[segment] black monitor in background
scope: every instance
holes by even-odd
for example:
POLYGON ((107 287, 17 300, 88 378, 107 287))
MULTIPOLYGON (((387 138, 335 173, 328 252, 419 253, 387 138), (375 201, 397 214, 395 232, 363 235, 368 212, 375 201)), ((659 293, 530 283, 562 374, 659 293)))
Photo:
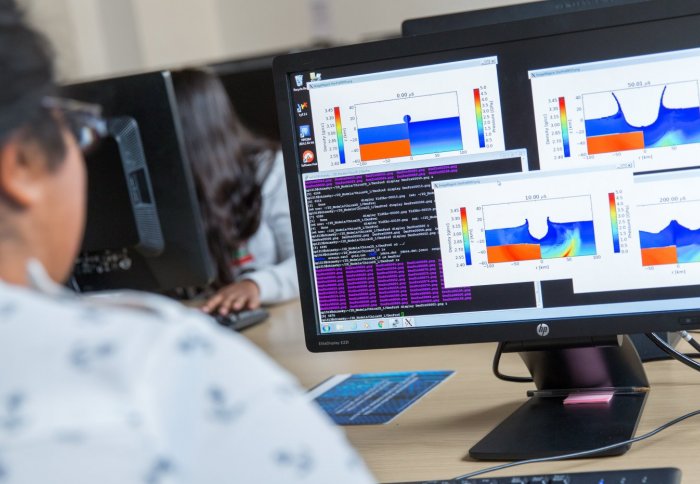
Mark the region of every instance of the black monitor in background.
POLYGON ((74 277, 80 290, 132 289, 152 291, 165 291, 179 287, 206 285, 213 278, 214 272, 207 246, 191 168, 185 153, 173 86, 169 72, 164 71, 69 85, 62 87, 62 96, 101 105, 112 134, 98 150, 87 157, 88 177, 88 213, 85 240, 74 269, 74 277))
MULTIPOLYGON (((545 0, 491 8, 405 20, 402 24, 402 35, 407 36, 459 30, 556 15, 567 13, 581 12, 604 8, 628 5, 652 0, 545 0)), ((599 17, 600 22, 604 24, 613 24, 621 19, 614 17, 599 17)))
MULTIPOLYGON (((275 59, 274 70, 307 348, 319 352, 500 341, 502 350, 520 352, 537 386, 529 401, 469 451, 479 459, 522 459, 586 450, 633 436, 649 389, 641 360, 625 335, 700 328, 700 39, 700 2, 670 1, 641 3, 476 28, 285 56, 275 59), (608 18, 643 20, 592 30, 608 18), (600 399, 595 405, 573 405, 582 394, 600 399)), ((603 455, 624 453, 629 447, 619 447, 603 455)))
POLYGON ((229 60, 212 64, 207 67, 219 77, 239 118, 245 127, 254 134, 270 140, 279 142, 280 138, 272 70, 272 66, 274 57, 292 52, 299 52, 331 46, 326 43, 319 43, 309 46, 292 49, 281 52, 269 53, 252 57, 229 60))
POLYGON ((279 128, 276 110, 272 72, 272 61, 274 55, 262 56, 219 63, 209 66, 212 70, 221 80, 240 120, 253 134, 275 141, 279 141, 279 128))

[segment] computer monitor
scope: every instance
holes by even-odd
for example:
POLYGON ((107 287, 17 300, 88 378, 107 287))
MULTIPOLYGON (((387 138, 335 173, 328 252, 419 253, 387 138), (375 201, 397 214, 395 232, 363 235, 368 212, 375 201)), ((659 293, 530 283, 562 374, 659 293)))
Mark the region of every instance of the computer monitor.
POLYGON ((272 72, 272 62, 275 55, 265 55, 251 58, 240 59, 214 64, 209 66, 214 73, 218 75, 240 120, 252 133, 274 141, 279 141, 279 128, 276 110, 272 72))
POLYGON ((700 327, 700 206, 696 194, 700 181, 700 4, 673 0, 534 19, 470 30, 468 36, 456 31, 278 57, 274 66, 307 348, 315 352, 498 341, 523 356, 538 389, 529 401, 469 451, 474 458, 513 459, 585 450, 629 438, 634 432, 649 388, 640 359, 624 334, 680 330, 700 327), (588 27, 594 15, 621 15, 628 9, 647 21, 594 29, 588 27), (564 406, 564 396, 579 392, 615 393, 609 404, 564 406), (569 26, 567 33, 540 35, 560 21, 569 26))
MULTIPOLYGON (((560 15, 566 13, 583 12, 596 9, 628 5, 651 0, 544 0, 478 10, 405 20, 402 24, 402 35, 406 36, 427 34, 455 30, 459 30, 548 16, 560 15)), ((602 26, 618 24, 621 18, 612 16, 602 16, 597 18, 602 26)))
POLYGON ((180 287, 205 285, 213 279, 214 269, 208 250, 192 173, 184 148, 176 101, 170 73, 165 71, 108 79, 64 86, 61 90, 64 97, 102 105, 103 112, 115 134, 96 152, 87 157, 88 175, 88 214, 85 241, 75 266, 74 277, 80 290, 89 291, 125 288, 160 292, 180 287))
POLYGON ((276 107, 272 68, 274 57, 292 52, 299 52, 331 46, 326 43, 318 43, 310 46, 300 47, 279 52, 263 54, 253 57, 233 59, 206 66, 219 77, 239 118, 245 127, 254 134, 273 141, 280 141, 279 127, 276 107))

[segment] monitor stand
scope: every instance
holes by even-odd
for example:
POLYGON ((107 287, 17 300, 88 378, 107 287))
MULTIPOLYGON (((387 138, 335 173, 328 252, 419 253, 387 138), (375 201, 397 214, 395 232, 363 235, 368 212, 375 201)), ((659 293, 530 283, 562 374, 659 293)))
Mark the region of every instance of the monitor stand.
MULTIPOLYGON (((529 400, 468 451, 472 458, 483 460, 518 460, 554 456, 588 450, 627 440, 634 436, 649 389, 649 385, 641 360, 629 337, 614 337, 601 345, 591 346, 592 342, 569 341, 554 345, 537 342, 505 345, 504 352, 519 352, 533 378, 537 390, 528 392, 529 400), (605 397, 614 394, 608 403, 564 404, 568 396, 605 397)), ((620 455, 626 452, 630 445, 601 453, 595 457, 620 455)))

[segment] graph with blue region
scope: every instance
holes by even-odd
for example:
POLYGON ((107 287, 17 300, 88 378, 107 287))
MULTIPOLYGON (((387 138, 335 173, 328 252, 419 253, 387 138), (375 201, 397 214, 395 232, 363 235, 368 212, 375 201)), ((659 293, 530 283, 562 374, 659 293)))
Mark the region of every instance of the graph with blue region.
POLYGON ((459 114, 458 97, 456 92, 450 92, 356 105, 360 159, 366 161, 406 157, 448 152, 461 151, 464 146, 462 135, 462 124, 459 114), (392 124, 381 124, 377 121, 379 111, 383 120, 392 120, 392 124))
POLYGON ((584 108, 587 114, 585 121, 586 141, 589 155, 678 146, 690 144, 700 143, 700 98, 697 81, 691 81, 659 86, 649 86, 619 91, 583 95, 584 108), (655 116, 653 122, 643 123, 635 122, 623 106, 622 95, 630 100, 627 109, 644 105, 653 107, 655 116), (616 106, 615 112, 607 116, 588 119, 588 113, 595 110, 589 109, 593 103, 605 103, 616 106), (683 97, 680 101, 674 98, 674 108, 668 99, 670 90, 682 93, 683 97))
MULTIPOLYGON (((399 156, 410 156, 451 151, 462 150, 461 125, 459 117, 446 118, 423 121, 412 121, 410 114, 405 116, 402 124, 359 129, 358 133, 361 152, 371 150, 375 151, 380 158, 391 158, 399 156), (379 154, 379 147, 384 149, 385 153, 379 154)), ((366 156, 362 159, 371 159, 366 156)))
POLYGON ((642 262, 644 266, 648 266, 672 264, 683 264, 700 262, 700 229, 691 229, 684 226, 676 220, 672 220, 664 229, 658 232, 639 231, 642 256, 642 262))
POLYGON ((593 220, 559 223, 551 221, 548 216, 547 221, 547 234, 543 237, 539 238, 532 235, 530 229, 530 223, 527 219, 521 226, 509 228, 486 230, 486 241, 489 263, 513 262, 529 260, 548 259, 588 256, 593 256, 597 254, 594 226, 593 220))

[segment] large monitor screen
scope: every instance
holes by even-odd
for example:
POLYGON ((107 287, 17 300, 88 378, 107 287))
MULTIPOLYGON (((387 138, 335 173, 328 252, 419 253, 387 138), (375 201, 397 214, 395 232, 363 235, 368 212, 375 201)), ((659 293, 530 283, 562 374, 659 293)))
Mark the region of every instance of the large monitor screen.
POLYGON ((699 325, 700 294, 700 20, 698 14, 661 20, 538 38, 536 21, 483 31, 484 42, 468 46, 457 31, 420 39, 403 39, 317 53, 315 57, 289 56, 276 63, 284 93, 280 108, 285 123, 287 164, 292 204, 297 217, 296 247, 299 254, 306 325, 312 324, 316 336, 307 339, 312 350, 420 344, 624 333, 699 325), (512 32, 522 26, 520 39, 512 32))

